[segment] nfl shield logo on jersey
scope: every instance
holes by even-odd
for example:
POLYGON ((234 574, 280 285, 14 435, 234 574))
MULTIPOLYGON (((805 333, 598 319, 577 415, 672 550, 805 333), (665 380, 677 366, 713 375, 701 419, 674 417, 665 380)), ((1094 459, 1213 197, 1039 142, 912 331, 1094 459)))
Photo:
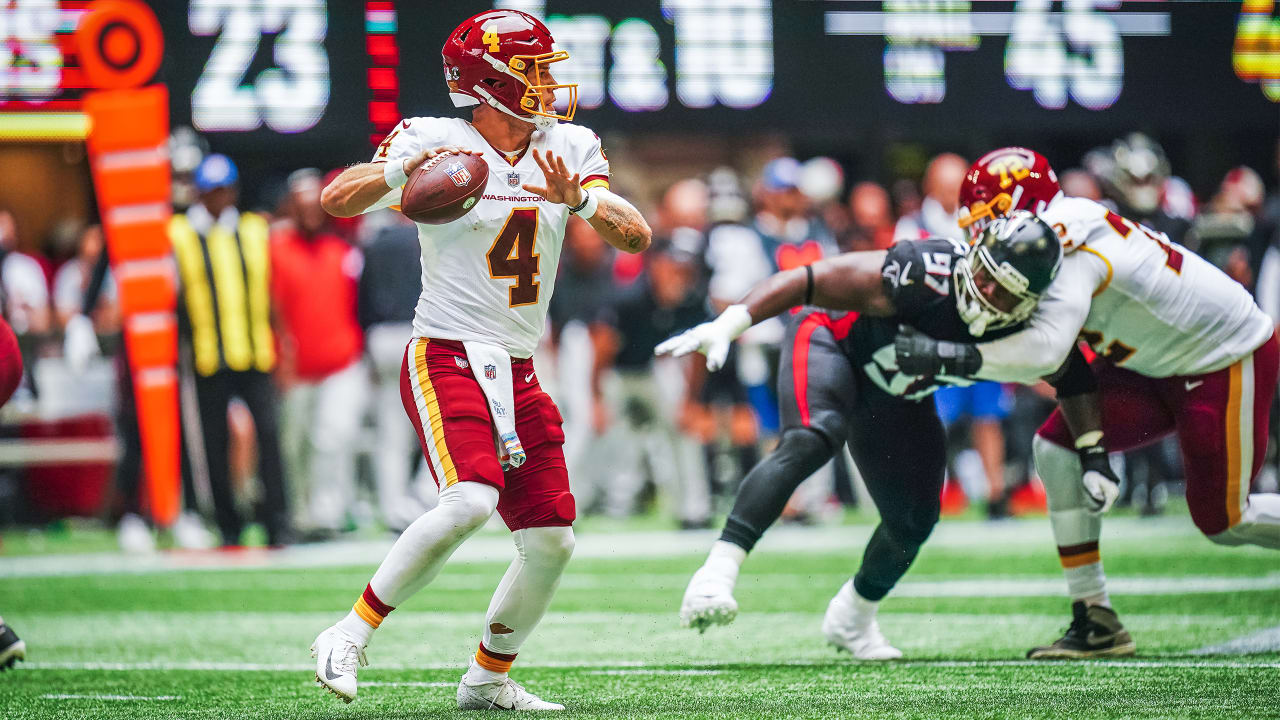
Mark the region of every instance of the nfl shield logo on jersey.
POLYGON ((496 366, 492 364, 486 364, 484 367, 484 374, 486 379, 492 380, 496 379, 496 366))
POLYGON ((519 172, 513 171, 506 174, 506 182, 510 188, 514 189, 520 186, 521 177, 519 172))
POLYGON ((469 364, 467 360, 463 358, 458 356, 454 356, 455 363, 459 369, 469 369, 469 364))
POLYGON ((468 170, 459 162, 455 161, 446 167, 444 171, 449 178, 454 182, 456 186, 463 187, 467 185, 471 180, 471 176, 468 170))

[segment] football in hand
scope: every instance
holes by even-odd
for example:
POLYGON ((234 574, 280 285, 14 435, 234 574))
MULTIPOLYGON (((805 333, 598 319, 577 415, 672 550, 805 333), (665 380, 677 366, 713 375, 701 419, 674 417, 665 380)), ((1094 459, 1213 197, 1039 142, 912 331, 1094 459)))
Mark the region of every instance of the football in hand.
POLYGON ((437 225, 449 223, 466 215, 477 203, 487 183, 489 172, 488 164, 478 155, 447 152, 433 157, 411 173, 402 191, 401 212, 414 222, 437 225))

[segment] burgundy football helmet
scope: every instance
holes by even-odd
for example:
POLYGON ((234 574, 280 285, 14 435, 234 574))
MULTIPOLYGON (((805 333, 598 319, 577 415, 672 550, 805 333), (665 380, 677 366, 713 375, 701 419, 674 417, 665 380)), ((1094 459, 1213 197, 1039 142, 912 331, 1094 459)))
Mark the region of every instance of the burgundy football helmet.
POLYGON ((577 106, 577 84, 554 84, 548 66, 568 58, 569 52, 554 49, 552 35, 544 24, 532 15, 514 10, 492 10, 477 14, 462 23, 449 35, 442 50, 445 79, 455 106, 462 107, 485 103, 509 115, 533 124, 540 130, 547 130, 560 120, 571 121, 577 106), (566 89, 569 97, 565 112, 561 113, 543 99, 543 91, 566 89))
POLYGON ((959 227, 968 230, 971 239, 976 239, 991 222, 1016 210, 1029 210, 1038 214, 1061 193, 1057 177, 1046 158, 1032 150, 1020 147, 1006 147, 989 152, 976 161, 967 172, 960 190, 959 227))

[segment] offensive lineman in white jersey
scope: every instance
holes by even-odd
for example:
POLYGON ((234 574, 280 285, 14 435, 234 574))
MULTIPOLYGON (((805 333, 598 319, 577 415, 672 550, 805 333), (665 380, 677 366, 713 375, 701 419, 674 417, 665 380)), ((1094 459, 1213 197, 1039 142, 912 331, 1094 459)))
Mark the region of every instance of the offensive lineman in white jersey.
MULTIPOLYGON (((1028 652, 1030 658, 1079 658, 1133 654, 1136 646, 1110 606, 1098 546, 1102 513, 1114 502, 1119 489, 1103 474, 1108 459, 1100 444, 1104 434, 1110 450, 1130 450, 1175 432, 1179 436, 1186 475, 1186 494, 1193 522, 1211 541, 1225 545, 1252 544, 1280 550, 1280 495, 1249 492, 1266 452, 1270 405, 1280 368, 1280 353, 1272 324, 1245 289, 1208 262, 1156 232, 1123 218, 1094 201, 1064 196, 1046 159, 1029 149, 1012 147, 989 152, 971 167, 961 188, 961 226, 978 233, 992 220, 1018 209, 1030 209, 1057 231, 1066 252, 1061 269, 1045 293, 1025 329, 1001 339, 969 345, 940 342, 918 335, 898 336, 898 366, 913 375, 950 370, 966 375, 1029 382, 1059 366, 1079 337, 1098 354, 1092 365, 1099 385, 1102 431, 1072 436, 1059 409, 1041 426, 1033 443, 1037 469, 1047 489, 1051 522, 1073 604, 1073 623, 1061 639, 1028 652)), ((975 336, 1002 323, 1001 313, 971 291, 964 315, 975 336)))
POLYGON ((454 550, 497 510, 512 532, 517 554, 491 601, 480 645, 458 687, 459 709, 560 710, 564 706, 540 700, 506 675, 519 649, 544 614, 573 548, 574 500, 569 490, 559 412, 534 375, 531 355, 542 333, 569 213, 580 215, 611 245, 626 252, 640 252, 650 244, 650 228, 634 206, 608 190, 609 167, 597 137, 588 129, 570 124, 576 104, 576 86, 555 83, 548 65, 566 59, 541 21, 521 11, 497 10, 475 15, 452 31, 443 49, 445 79, 455 106, 475 106, 471 119, 407 118, 380 144, 372 162, 349 167, 323 191, 324 207, 333 215, 346 217, 397 204, 408 175, 434 155, 448 151, 482 154, 490 169, 486 190, 469 213, 448 225, 419 225, 423 283, 402 377, 402 398, 441 493, 438 506, 415 521, 397 540, 349 614, 316 638, 317 681, 348 703, 357 696, 357 665, 366 665, 365 645, 387 614, 431 581, 454 550), (564 114, 553 108, 557 88, 566 91, 570 100, 564 114))

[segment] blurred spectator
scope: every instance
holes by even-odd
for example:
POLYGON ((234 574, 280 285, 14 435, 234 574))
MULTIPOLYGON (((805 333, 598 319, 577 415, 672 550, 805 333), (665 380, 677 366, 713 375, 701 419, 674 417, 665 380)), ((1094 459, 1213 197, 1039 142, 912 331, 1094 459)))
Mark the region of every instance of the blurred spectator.
POLYGON ((839 238, 848 231, 850 220, 848 210, 839 200, 844 187, 844 173, 838 162, 829 157, 820 156, 807 159, 800 167, 799 188, 812 204, 814 214, 832 238, 839 238))
POLYGON ((902 218, 919 212, 922 201, 919 190, 914 181, 904 178, 896 181, 891 185, 889 190, 893 204, 895 217, 902 218))
POLYGON ((241 213, 236 209, 238 170, 227 157, 214 154, 203 159, 193 178, 200 197, 184 214, 175 214, 169 226, 180 275, 180 332, 191 346, 198 427, 184 434, 187 473, 205 473, 212 494, 217 525, 224 545, 238 545, 243 523, 237 510, 229 473, 229 434, 228 408, 232 398, 239 397, 252 413, 258 441, 258 476, 263 488, 262 520, 271 545, 287 544, 291 539, 276 417, 278 398, 270 373, 276 366, 275 339, 271 328, 269 243, 266 220, 251 213, 241 213))
POLYGON ((601 375, 596 363, 609 355, 615 334, 607 322, 615 294, 610 268, 614 252, 585 221, 572 216, 566 227, 564 246, 554 294, 549 309, 557 378, 555 400, 564 417, 565 451, 570 480, 580 513, 592 512, 603 499, 604 485, 611 480, 611 473, 600 473, 599 467, 613 468, 612 462, 596 454, 596 439, 607 429, 609 416, 599 385, 601 375))
POLYGON ((412 335, 415 307, 421 292, 421 252, 416 225, 399 212, 388 212, 388 223, 363 247, 364 263, 359 282, 357 306, 360 325, 364 329, 366 352, 371 364, 376 385, 373 395, 373 414, 377 440, 373 456, 375 488, 383 522, 395 532, 402 531, 427 509, 421 495, 436 493, 433 480, 419 477, 416 494, 410 489, 413 463, 421 451, 412 424, 407 420, 401 403, 401 384, 406 347, 412 335))
POLYGON ((696 291, 700 264, 696 248, 683 247, 665 238, 645 253, 646 269, 640 281, 617 299, 612 308, 613 338, 596 362, 601 371, 610 368, 616 371, 608 383, 599 383, 615 419, 601 444, 608 452, 610 475, 605 493, 605 509, 611 516, 624 516, 634 511, 646 482, 642 472, 647 467, 654 482, 667 490, 682 528, 705 527, 711 520, 710 488, 705 476, 701 444, 691 435, 705 419, 705 413, 696 400, 704 365, 689 358, 654 358, 655 345, 678 331, 695 325, 707 318, 705 299, 696 291))
POLYGON ((924 196, 918 211, 901 217, 894 230, 895 239, 938 237, 948 237, 964 239, 957 223, 960 188, 969 164, 964 158, 953 153, 944 153, 934 157, 927 167, 923 182, 924 196))
MULTIPOLYGON (((54 307, 59 328, 65 328, 70 319, 82 311, 85 297, 99 260, 105 253, 105 244, 101 226, 91 224, 80 232, 75 254, 61 266, 55 274, 53 290, 54 307)), ((118 331, 119 321, 115 284, 108 270, 100 291, 91 309, 90 316, 97 333, 102 334, 118 331)))
POLYGON ((1101 182, 1104 198, 1115 205, 1118 213, 1127 218, 1169 235, 1171 240, 1181 243, 1194 213, 1194 199, 1188 197, 1185 181, 1171 177, 1169 162, 1160 145, 1143 133, 1132 133, 1106 147, 1094 149, 1085 155, 1084 167, 1101 182))
POLYGON ((802 167, 799 162, 789 156, 771 160, 765 167, 755 192, 757 208, 754 227, 761 239, 766 256, 777 270, 787 270, 809 264, 836 252, 834 239, 820 220, 812 215, 812 201, 799 188, 802 167))
POLYGON ((51 329, 51 319, 49 289, 43 265, 38 259, 17 249, 19 244, 18 229, 14 216, 8 210, 0 210, 0 290, 3 294, 3 312, 20 341, 24 335, 43 335, 51 329))
POLYGON ((1225 271, 1228 275, 1247 288, 1252 289, 1265 252, 1275 231, 1262 214, 1265 191, 1261 178, 1251 168, 1241 166, 1228 172, 1219 186, 1219 190, 1193 222, 1185 238, 1185 245, 1225 271))
POLYGON ((883 187, 874 182, 864 181, 854 186, 849 195, 848 202, 851 224, 841 243, 841 251, 857 251, 886 249, 892 245, 894 238, 894 226, 889 195, 883 187))
POLYGON ((285 222, 271 235, 271 295, 278 322, 280 357, 278 376, 284 389, 282 430, 291 490, 295 499, 304 498, 306 530, 334 533, 346 527, 348 509, 355 504, 355 449, 367 393, 365 370, 362 363, 363 335, 357 317, 356 296, 362 261, 360 251, 326 229, 327 216, 320 204, 321 174, 308 168, 289 175, 285 222))
POLYGON ((1079 168, 1072 168, 1063 172, 1059 178, 1060 187, 1066 196, 1087 198, 1099 203, 1103 200, 1102 190, 1096 178, 1089 172, 1079 168))

